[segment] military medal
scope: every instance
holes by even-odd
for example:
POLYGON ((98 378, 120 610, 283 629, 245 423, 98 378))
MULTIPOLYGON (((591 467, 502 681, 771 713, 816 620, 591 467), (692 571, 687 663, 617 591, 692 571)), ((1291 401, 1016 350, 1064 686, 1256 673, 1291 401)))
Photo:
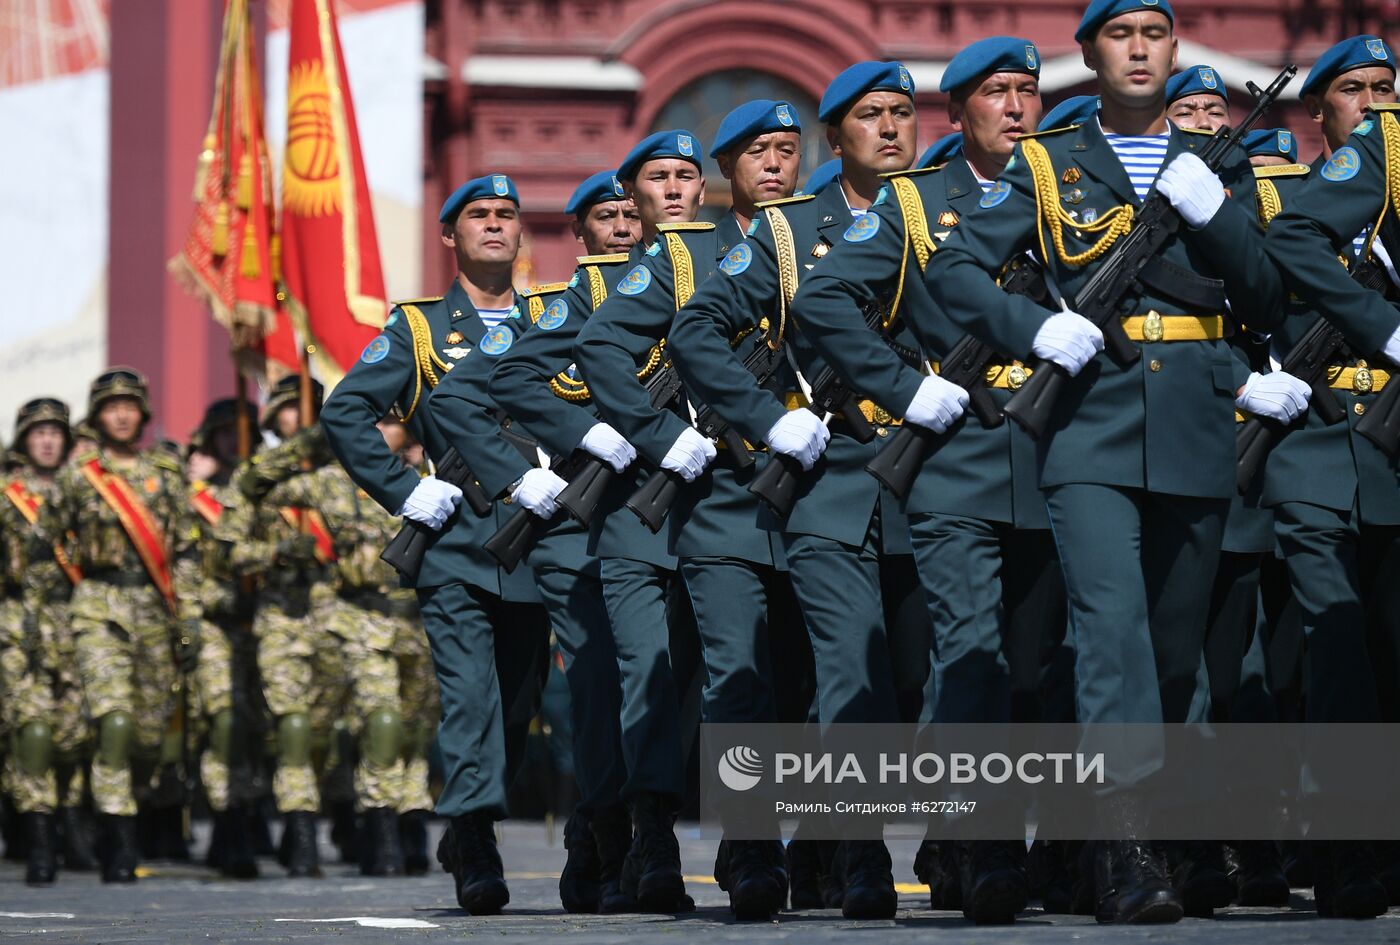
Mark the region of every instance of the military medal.
POLYGON ((811 253, 812 257, 821 258, 825 256, 829 250, 829 245, 823 242, 816 245, 812 248, 811 253))
POLYGON ((949 209, 940 213, 937 219, 938 225, 942 227, 952 227, 957 225, 959 219, 957 214, 949 209))
POLYGON ((455 330, 447 335, 446 340, 447 344, 452 345, 457 345, 461 344, 465 337, 458 331, 455 330))
POLYGON ((1062 183, 1067 184, 1075 184, 1080 178, 1080 173, 1077 167, 1071 167, 1065 171, 1062 177, 1062 183))

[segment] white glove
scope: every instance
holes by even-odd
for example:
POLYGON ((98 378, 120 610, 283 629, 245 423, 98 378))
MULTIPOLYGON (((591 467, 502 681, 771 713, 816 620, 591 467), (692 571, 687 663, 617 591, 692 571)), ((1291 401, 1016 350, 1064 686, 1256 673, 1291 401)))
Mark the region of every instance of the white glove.
POLYGON ((1080 315, 1071 311, 1063 311, 1049 317, 1039 329, 1033 341, 1032 352, 1036 357, 1054 362, 1074 377, 1104 346, 1103 335, 1099 328, 1080 315))
POLYGON ((550 470, 541 468, 532 468, 523 475, 511 494, 512 501, 543 519, 552 518, 557 508, 556 497, 567 486, 567 482, 550 470))
POLYGON ((608 463, 614 471, 620 473, 636 459, 636 449, 617 431, 606 422, 597 422, 587 431, 579 443, 580 447, 594 456, 608 463))
POLYGON ((1236 401, 1236 406, 1251 413, 1269 418, 1286 424, 1290 423, 1306 410, 1312 392, 1310 386, 1287 372, 1278 371, 1267 374, 1251 373, 1236 401))
POLYGON ((1383 355, 1393 364, 1400 365, 1400 328, 1398 326, 1384 345, 1382 351, 1383 355))
POLYGON ((1223 204, 1225 199, 1224 187, 1217 176, 1193 153, 1187 152, 1178 155, 1161 173, 1156 184, 1157 190, 1164 195, 1192 229, 1199 229, 1208 224, 1223 204))
POLYGON ((687 427, 680 434, 664 456, 660 464, 662 468, 675 472, 686 482, 692 482, 700 475, 717 454, 714 444, 692 427, 687 427))
POLYGON ((402 516, 421 523, 436 531, 441 529, 462 499, 462 490, 456 486, 431 476, 421 479, 404 503, 398 514, 402 516))
POLYGON ((810 470, 825 449, 830 439, 830 430, 812 411, 805 409, 795 409, 787 412, 775 422, 764 438, 770 450, 790 456, 797 460, 804 470, 810 470))
POLYGON ((943 433, 962 416, 969 402, 969 396, 963 388, 932 373, 923 379, 918 390, 904 413, 904 421, 931 429, 936 433, 943 433))

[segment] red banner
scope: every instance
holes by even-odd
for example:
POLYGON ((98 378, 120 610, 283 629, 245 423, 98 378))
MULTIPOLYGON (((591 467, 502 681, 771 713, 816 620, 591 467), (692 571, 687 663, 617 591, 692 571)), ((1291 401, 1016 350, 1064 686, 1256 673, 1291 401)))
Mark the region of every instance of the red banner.
POLYGON ((199 159, 193 197, 197 208, 183 249, 168 266, 182 285, 209 304, 215 318, 230 331, 235 350, 261 361, 267 358, 295 371, 298 360, 289 320, 278 308, 275 212, 263 113, 263 102, 248 0, 227 0, 211 118, 199 159))
POLYGON ((119 474, 106 470, 95 457, 80 466, 81 471, 102 500, 114 511, 172 615, 178 614, 171 564, 169 543, 158 521, 135 489, 119 474))
POLYGON ((388 309, 368 187, 332 0, 292 0, 290 16, 287 143, 284 163, 281 254, 288 309, 312 356, 312 363, 321 379, 332 387, 382 328, 388 309))

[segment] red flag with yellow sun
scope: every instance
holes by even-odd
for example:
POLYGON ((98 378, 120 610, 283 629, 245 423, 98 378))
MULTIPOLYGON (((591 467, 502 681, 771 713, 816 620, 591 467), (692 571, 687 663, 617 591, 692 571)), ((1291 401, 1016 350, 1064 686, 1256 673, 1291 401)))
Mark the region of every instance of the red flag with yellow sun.
POLYGON ((287 306, 310 353, 315 372, 331 387, 346 372, 382 327, 388 312, 368 186, 332 0, 292 0, 290 16, 288 103, 288 130, 283 172, 281 259, 287 306))

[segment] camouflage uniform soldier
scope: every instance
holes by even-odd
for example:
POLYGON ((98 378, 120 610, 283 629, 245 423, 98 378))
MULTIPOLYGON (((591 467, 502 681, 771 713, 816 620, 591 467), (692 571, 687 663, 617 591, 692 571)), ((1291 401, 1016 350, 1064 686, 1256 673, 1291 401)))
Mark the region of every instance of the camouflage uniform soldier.
MULTIPOLYGON (((216 532, 232 546, 230 561, 236 574, 260 581, 253 621, 263 696, 277 727, 277 763, 272 788, 279 812, 284 815, 283 862, 292 876, 314 876, 320 873, 316 847, 315 818, 321 803, 313 759, 313 708, 320 705, 326 677, 317 667, 324 645, 318 650, 317 620, 312 614, 331 605, 334 595, 329 557, 313 536, 314 527, 301 525, 305 511, 268 494, 271 489, 317 462, 309 451, 310 431, 298 434, 298 378, 292 375, 278 385, 263 412, 262 425, 283 437, 283 445, 256 455, 235 475, 235 483, 247 501, 225 511, 216 532)), ((313 399, 319 404, 319 385, 314 384, 313 399)), ((319 730, 328 732, 333 715, 319 730)))
POLYGON ((82 755, 89 744, 81 687, 74 665, 73 642, 67 617, 67 606, 77 571, 61 565, 54 551, 30 560, 28 536, 44 502, 53 494, 55 473, 65 460, 71 438, 66 404, 46 397, 26 403, 16 416, 14 452, 24 462, 4 487, 0 508, 0 535, 3 541, 3 597, 0 601, 0 722, 8 735, 10 750, 3 778, 16 810, 27 821, 29 844, 26 881, 32 885, 52 883, 57 868, 53 839, 54 816, 60 813, 71 839, 65 866, 92 868, 92 855, 78 811, 82 790, 82 755), (25 571, 32 572, 30 595, 22 599, 25 571), (56 773, 55 755, 63 762, 56 773))
MULTIPOLYGON (((145 378, 132 368, 117 367, 104 372, 91 385, 88 411, 99 438, 99 449, 76 456, 57 476, 53 499, 43 506, 29 555, 37 561, 59 542, 83 575, 72 596, 70 613, 77 667, 99 739, 90 777, 94 803, 103 820, 103 881, 134 882, 139 855, 135 836, 136 789, 149 784, 179 692, 175 655, 182 675, 194 668, 199 645, 200 601, 190 505, 179 467, 164 452, 139 450, 136 444, 150 415, 145 378)), ((35 593, 43 571, 27 570, 26 587, 35 593)))
MULTIPOLYGON (((259 874, 250 839, 246 796, 232 796, 229 773, 237 772, 241 783, 246 783, 253 755, 252 729, 256 710, 256 646, 251 631, 252 589, 235 575, 231 560, 232 547, 218 531, 225 512, 244 500, 229 481, 238 461, 237 432, 240 404, 230 397, 210 404, 192 437, 186 471, 197 530, 197 543, 202 579, 200 593, 205 619, 198 671, 193 682, 198 715, 207 731, 207 747, 200 755, 200 774, 214 819, 214 834, 210 846, 210 864, 229 877, 252 878, 259 874)), ((241 407, 251 418, 253 406, 245 401, 241 407)))

